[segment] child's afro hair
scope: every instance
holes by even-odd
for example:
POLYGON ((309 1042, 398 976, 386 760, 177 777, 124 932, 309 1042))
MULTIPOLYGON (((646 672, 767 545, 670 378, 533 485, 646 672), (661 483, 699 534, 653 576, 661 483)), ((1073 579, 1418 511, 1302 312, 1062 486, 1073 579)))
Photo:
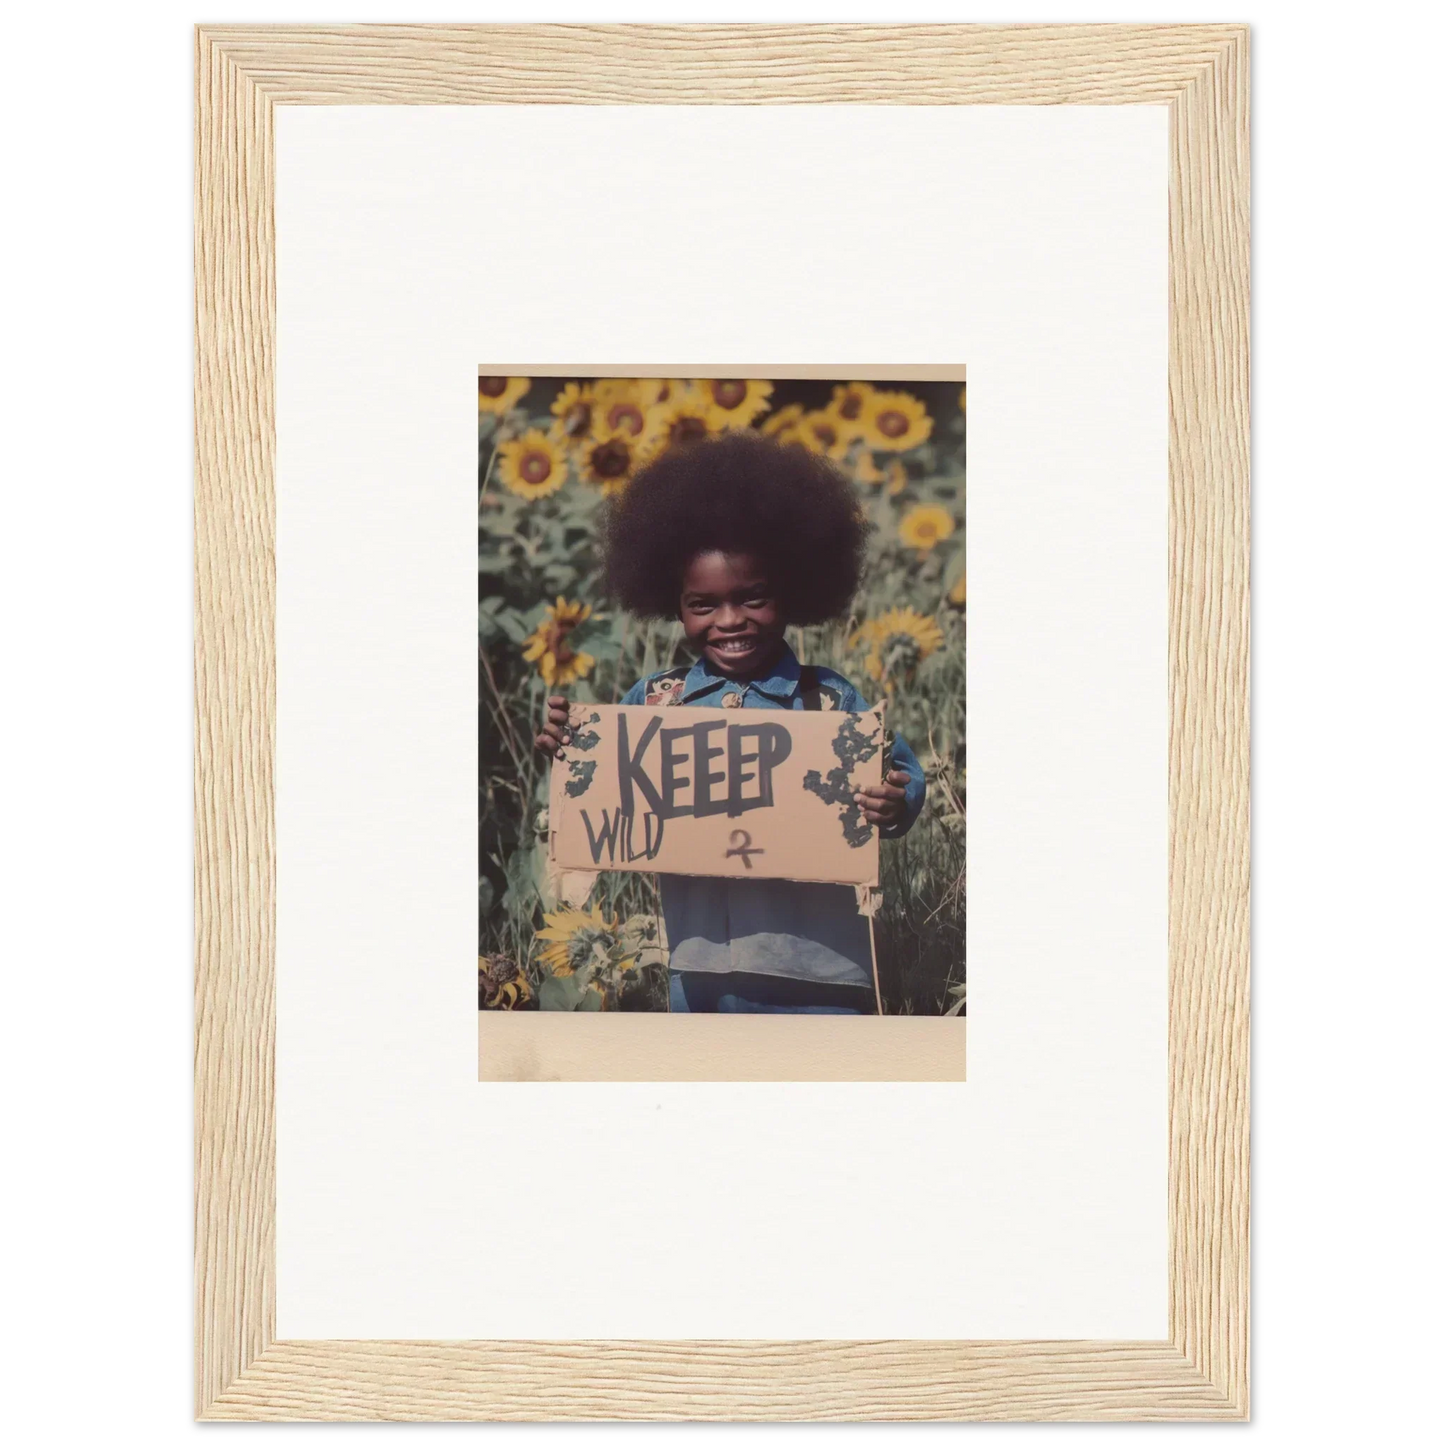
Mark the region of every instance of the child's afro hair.
POLYGON ((850 482, 831 462, 797 444, 780 444, 755 432, 741 431, 670 447, 640 471, 612 507, 604 525, 607 589, 626 609, 641 617, 677 617, 685 569, 698 554, 711 551, 751 554, 761 561, 788 625, 811 625, 844 615, 858 586, 867 528, 850 482))

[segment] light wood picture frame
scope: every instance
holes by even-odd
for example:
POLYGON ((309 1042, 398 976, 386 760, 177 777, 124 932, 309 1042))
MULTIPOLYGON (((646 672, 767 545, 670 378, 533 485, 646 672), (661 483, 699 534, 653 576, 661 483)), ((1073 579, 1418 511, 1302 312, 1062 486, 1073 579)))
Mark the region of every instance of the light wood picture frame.
POLYGON ((1244 26, 534 26, 199 27, 196 32, 196 1407, 200 1419, 1247 1419, 1249 1394, 1248 32, 1244 26), (1169 1338, 1161 1341, 518 1341, 277 1340, 275 1330, 275 367, 274 118, 278 105, 796 104, 1166 105, 1170 117, 1169 517, 1169 1338))

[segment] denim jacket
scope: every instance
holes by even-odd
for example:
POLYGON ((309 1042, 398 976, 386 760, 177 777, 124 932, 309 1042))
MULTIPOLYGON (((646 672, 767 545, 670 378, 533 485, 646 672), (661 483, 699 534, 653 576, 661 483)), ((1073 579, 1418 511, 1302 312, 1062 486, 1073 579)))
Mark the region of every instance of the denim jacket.
MULTIPOLYGON (((659 880, 672 971, 765 974, 795 979, 873 987, 872 950, 867 918, 859 913, 853 887, 838 884, 664 875, 659 880)), ((768 674, 741 682, 718 674, 704 658, 691 667, 660 672, 637 683, 620 700, 628 705, 739 707, 866 711, 869 705, 847 679, 828 668, 815 668, 817 697, 808 697, 797 655, 786 647, 768 674)), ((924 802, 925 782, 921 765, 905 741, 894 735, 890 767, 906 774, 904 818, 896 825, 878 830, 882 838, 899 838, 914 824, 924 802)))

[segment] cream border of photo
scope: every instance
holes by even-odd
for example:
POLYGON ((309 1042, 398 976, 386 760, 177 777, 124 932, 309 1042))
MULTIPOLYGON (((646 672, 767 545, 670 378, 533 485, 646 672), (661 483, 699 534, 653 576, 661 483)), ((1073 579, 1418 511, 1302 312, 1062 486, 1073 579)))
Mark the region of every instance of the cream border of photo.
MULTIPOLYGON (((945 1019, 873 1016, 863 1019, 797 1015, 784 1018, 731 1014, 720 1024, 702 1015, 478 1011, 478 1078, 480 1082, 561 1081, 965 1081, 967 1017, 945 1019)), ((966 366, 865 366, 849 368, 789 365, 570 366, 500 363, 478 366, 478 376, 744 378, 837 381, 933 381, 966 383, 966 366)))
POLYGON ((507 106, 288 106, 276 109, 276 1332, 284 1339, 1166 1339, 1169 1331, 1168 978, 1168 111, 1165 107, 507 106), (566 366, 601 355, 831 361, 849 371, 966 359, 969 379, 969 1080, 493 1084, 476 1082, 475 373, 480 359, 545 352, 566 366), (654 183, 619 192, 590 158, 625 153, 654 183), (575 1248, 515 1222, 571 1219, 569 1202, 586 1203, 575 1248), (888 206, 839 205, 857 195, 903 196, 930 224, 898 226, 888 206), (541 156, 568 155, 573 187, 561 209, 541 156), (695 157, 729 155, 699 193, 695 157), (545 224, 503 225, 495 197, 545 224), (939 1231, 898 1229, 900 1218, 946 1221, 939 1231))

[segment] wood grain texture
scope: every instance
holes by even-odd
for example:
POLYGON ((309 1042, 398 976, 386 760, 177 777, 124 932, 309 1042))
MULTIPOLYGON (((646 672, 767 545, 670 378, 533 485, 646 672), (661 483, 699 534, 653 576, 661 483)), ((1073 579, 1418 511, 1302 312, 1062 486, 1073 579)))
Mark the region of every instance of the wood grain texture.
POLYGON ((1070 104, 1171 103, 1240 31, 1228 26, 691 25, 687 26, 544 25, 490 26, 208 27, 206 33, 248 77, 278 103, 331 104, 838 104, 1070 104))
POLYGON ((196 1277, 198 1414, 207 1419, 1243 1419, 1248 1406, 1248 32, 1237 26, 928 26, 202 28, 197 32, 196 231, 196 1277), (274 1034, 274 264, 272 128, 276 104, 626 103, 1163 104, 1171 108, 1170 587, 1170 1339, 1166 1342, 769 1342, 279 1341, 275 1339, 274 1034))
POLYGON ((1248 490, 1249 184, 1247 35, 1241 33, 1173 104, 1171 117, 1170 572, 1170 925, 1171 1337, 1189 1359, 1246 1411, 1248 1389, 1249 909, 1249 494, 1248 490))
POLYGON ((197 1396, 210 1401, 254 1361, 274 1337, 274 869, 273 776, 275 701, 274 592, 274 258, 271 102, 198 32, 195 197, 195 789, 196 885, 195 1075, 197 1396))
POLYGON ((1235 1419, 1238 1413, 1211 1382, 1184 1362, 1169 1342, 711 1341, 476 1341, 278 1341, 206 1411, 207 1419, 563 1420, 1136 1420, 1235 1419))

